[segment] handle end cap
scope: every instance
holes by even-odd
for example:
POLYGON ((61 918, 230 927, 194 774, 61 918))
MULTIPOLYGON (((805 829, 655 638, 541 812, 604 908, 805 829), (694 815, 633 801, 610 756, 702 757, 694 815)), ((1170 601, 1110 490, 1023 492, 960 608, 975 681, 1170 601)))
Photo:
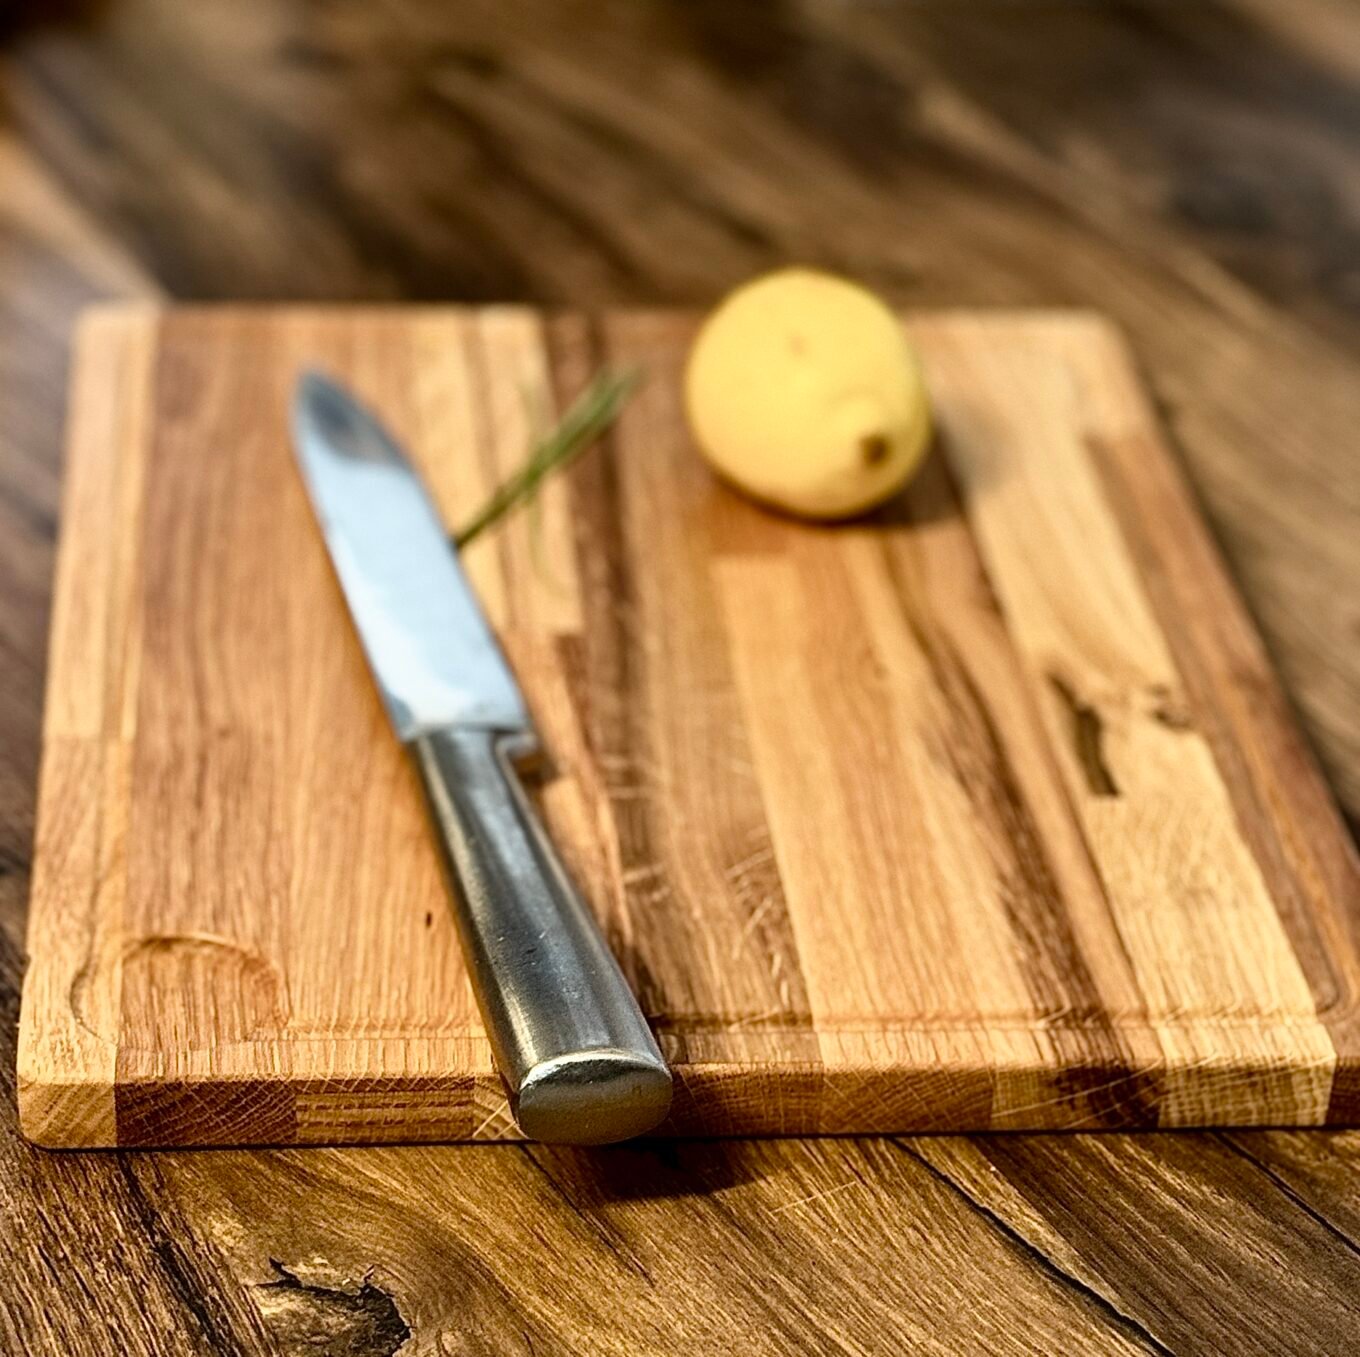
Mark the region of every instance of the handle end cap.
POLYGON ((623 1141, 653 1128, 666 1117, 672 1099, 672 1077, 663 1060, 630 1051, 608 1048, 566 1053, 542 1061, 527 1073, 511 1106, 517 1123, 528 1138, 549 1143, 599 1145, 623 1141))

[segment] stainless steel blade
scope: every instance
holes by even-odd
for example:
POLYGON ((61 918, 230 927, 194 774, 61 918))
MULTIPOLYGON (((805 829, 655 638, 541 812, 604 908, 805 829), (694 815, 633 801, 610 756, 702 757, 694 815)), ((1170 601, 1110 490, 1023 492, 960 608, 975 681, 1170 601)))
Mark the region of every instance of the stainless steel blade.
POLYGON ((293 429, 297 456, 359 636, 396 732, 402 741, 448 727, 477 727, 531 735, 531 723, 523 700, 423 484, 393 439, 373 416, 339 385, 311 371, 299 380, 293 406, 293 429))

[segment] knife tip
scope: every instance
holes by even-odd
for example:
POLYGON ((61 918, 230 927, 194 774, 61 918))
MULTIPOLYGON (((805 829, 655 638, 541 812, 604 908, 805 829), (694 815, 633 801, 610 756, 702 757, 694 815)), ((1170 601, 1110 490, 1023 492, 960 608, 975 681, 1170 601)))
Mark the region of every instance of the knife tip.
POLYGON ((301 411, 321 400, 332 400, 342 393, 338 384, 321 369, 317 367, 309 366, 301 370, 295 382, 293 392, 293 406, 295 411, 301 411))
POLYGON ((295 383, 292 406, 292 421, 296 444, 305 457, 307 450, 314 447, 356 462, 401 464, 404 460, 399 450, 373 414, 340 382, 319 368, 307 367, 300 372, 295 383))

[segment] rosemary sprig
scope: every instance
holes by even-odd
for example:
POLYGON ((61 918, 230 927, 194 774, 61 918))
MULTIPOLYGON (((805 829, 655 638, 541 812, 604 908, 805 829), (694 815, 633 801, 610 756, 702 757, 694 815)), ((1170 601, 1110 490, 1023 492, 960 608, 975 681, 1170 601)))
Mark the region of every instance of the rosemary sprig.
POLYGON ((532 498, 548 475, 568 466, 602 435, 618 416, 626 400, 641 380, 641 372, 635 369, 619 373, 603 371, 594 378, 548 435, 538 442, 524 464, 498 487, 484 503, 454 535, 455 544, 461 549, 517 505, 532 498))

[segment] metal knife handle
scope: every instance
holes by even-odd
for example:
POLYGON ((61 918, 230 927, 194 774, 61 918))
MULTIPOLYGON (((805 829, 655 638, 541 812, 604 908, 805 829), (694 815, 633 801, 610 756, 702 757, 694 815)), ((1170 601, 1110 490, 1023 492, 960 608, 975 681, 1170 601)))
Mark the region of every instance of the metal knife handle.
POLYGON ((453 911, 478 1004, 518 1125, 528 1137, 545 1141, 594 1145, 624 1139, 651 1128, 665 1116, 671 1100, 671 1074, 625 977, 583 900, 571 883, 522 788, 510 759, 515 737, 494 730, 463 727, 417 736, 411 743, 454 881, 453 911))

